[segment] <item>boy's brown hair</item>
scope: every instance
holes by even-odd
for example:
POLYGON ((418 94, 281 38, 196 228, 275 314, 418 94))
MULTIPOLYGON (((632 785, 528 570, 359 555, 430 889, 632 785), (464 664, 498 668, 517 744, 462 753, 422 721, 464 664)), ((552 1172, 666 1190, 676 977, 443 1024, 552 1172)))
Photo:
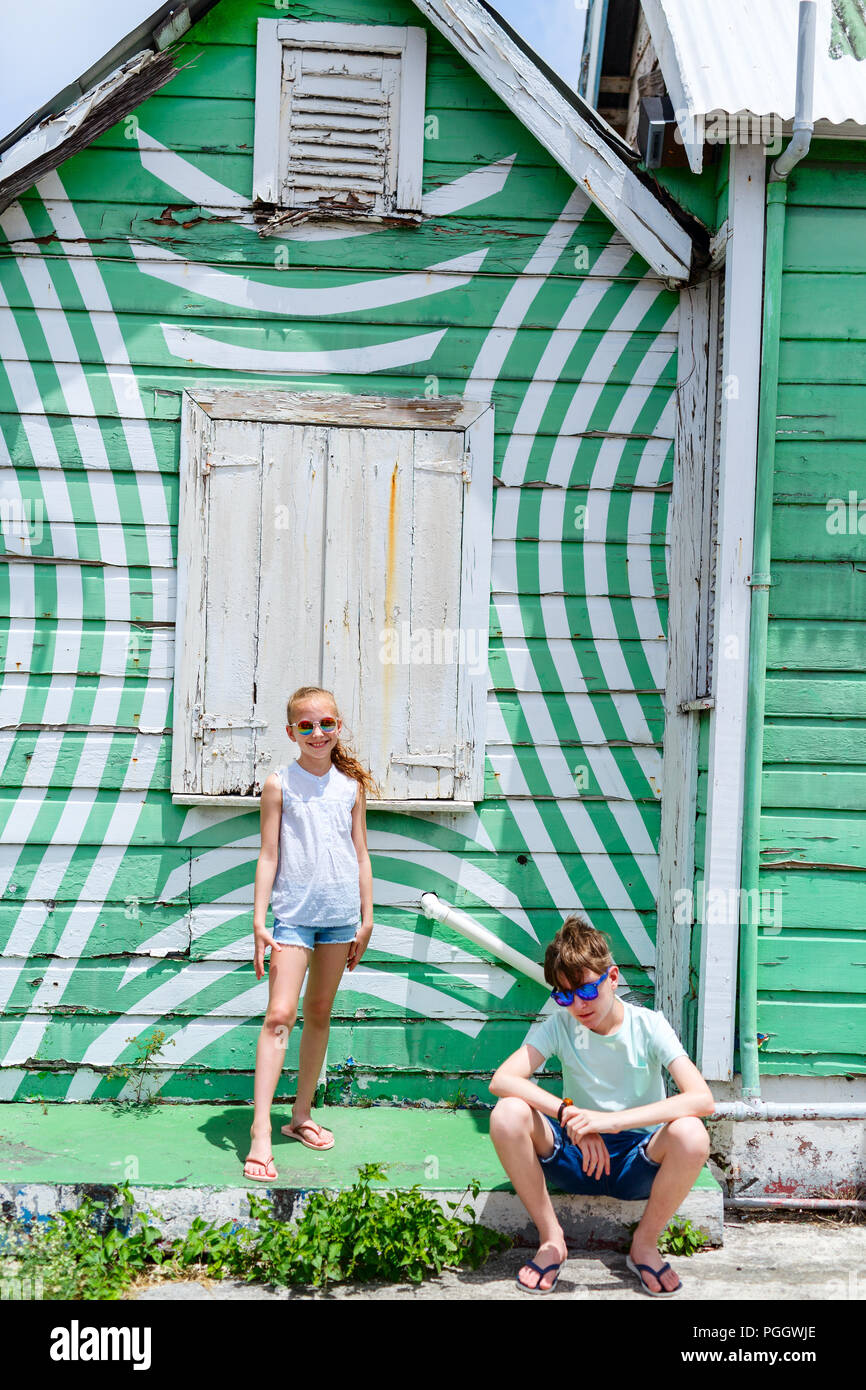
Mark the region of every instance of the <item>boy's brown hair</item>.
POLYGON ((552 988, 559 988, 566 983, 571 988, 582 983, 585 971, 601 974, 613 963, 608 937, 592 927, 587 919, 577 914, 570 914, 546 949, 544 961, 544 976, 552 988))

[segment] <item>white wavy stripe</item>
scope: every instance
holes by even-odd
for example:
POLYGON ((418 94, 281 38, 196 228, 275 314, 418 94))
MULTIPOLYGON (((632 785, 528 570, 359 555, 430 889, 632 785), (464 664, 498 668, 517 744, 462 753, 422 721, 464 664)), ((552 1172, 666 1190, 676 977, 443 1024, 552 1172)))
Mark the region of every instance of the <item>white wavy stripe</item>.
MULTIPOLYGON (((77 284, 106 364, 121 368, 108 373, 131 458, 143 453, 146 467, 159 471, 148 427, 145 439, 126 417, 147 418, 135 377, 106 288, 81 226, 58 174, 52 171, 37 184, 77 284)), ((154 488, 136 476, 142 517, 146 525, 149 564, 173 565, 165 490, 154 488)), ((62 361, 64 348, 70 356, 73 373, 77 367, 85 384, 80 406, 72 406, 73 427, 87 467, 110 469, 99 429, 85 429, 79 417, 96 415, 70 334, 68 342, 58 345, 62 361)), ((141 713, 143 727, 166 725, 168 692, 147 684, 141 713)), ((100 679, 92 721, 109 724, 116 721, 122 685, 110 686, 100 679)), ((125 790, 132 770, 151 779, 157 752, 151 741, 138 739, 124 782, 125 790)), ((97 904, 91 911, 89 925, 77 913, 71 919, 57 949, 73 950, 76 942, 86 940, 102 904, 97 904)), ((122 802, 115 809, 111 822, 115 835, 128 825, 127 841, 140 814, 141 804, 134 808, 122 802)), ((96 515, 104 517, 106 497, 103 484, 96 515)), ((123 585, 126 593, 126 617, 131 618, 128 578, 123 585)), ((88 880, 104 870, 98 856, 88 880)), ((115 601, 121 577, 113 576, 115 601)), ((112 517, 120 524, 121 518, 116 503, 112 517)), ((99 851, 111 859, 115 847, 99 851)), ((87 738, 81 760, 93 741, 87 738)), ((55 1001, 62 990, 62 985, 53 994, 55 1001)), ((105 539, 100 530, 101 550, 105 539)))
MULTIPOLYGON (((38 187, 49 215, 61 239, 60 243, 79 289, 105 363, 121 369, 108 371, 131 460, 141 456, 143 467, 158 473, 158 463, 137 381, 107 290, 85 234, 58 174, 52 172, 39 181, 38 187), (133 424, 133 420, 146 422, 143 430, 133 424)), ((144 524, 167 526, 170 520, 164 488, 154 489, 144 480, 140 480, 135 473, 144 524)), ((161 550, 155 554, 149 550, 151 565, 160 564, 161 550)), ((169 544, 167 564, 174 563, 169 544)))
MULTIPOLYGON (((593 642, 617 630, 608 593, 610 582, 599 554, 583 547, 583 557, 586 595, 594 601, 587 604, 593 642)), ((594 512, 600 513, 601 523, 596 523, 596 530, 607 532, 607 520, 610 501, 609 489, 615 479, 609 472, 612 458, 601 450, 594 469, 587 497, 588 512, 591 518, 594 512)), ((634 689, 634 682, 621 648, 605 644, 596 648, 609 687, 625 693, 634 689)), ((633 428, 651 387, 628 388, 611 421, 610 428, 618 433, 626 433, 633 428)), ((629 698, 634 719, 642 721, 646 736, 644 741, 652 743, 652 738, 638 697, 623 694, 622 699, 629 698)), ((647 593, 652 595, 655 587, 649 558, 649 548, 643 545, 648 563, 640 571, 647 586, 647 593)), ((634 574, 629 563, 628 580, 630 593, 639 592, 634 574)), ((637 547, 629 540, 627 553, 630 559, 636 554, 637 547)), ((675 313, 663 326, 662 332, 666 332, 677 317, 675 313)), ((662 289, 654 284, 652 299, 656 298, 662 289)), ((641 315, 646 312, 646 302, 641 300, 641 315)), ((665 364, 660 362, 657 375, 661 374, 665 364)))
MULTIPOLYGON (((578 801, 564 799, 557 801, 556 805, 572 836, 576 849, 583 857, 586 870, 600 889, 606 901, 629 901, 632 896, 618 875, 586 807, 578 801), (586 857, 590 854, 596 856, 590 864, 586 857)), ((654 951, 650 937, 636 910, 610 909, 612 915, 639 963, 647 965, 654 964, 654 951)), ((519 761, 514 760, 524 788, 521 800, 508 800, 516 819, 520 821, 526 843, 535 846, 536 840, 527 838, 524 826, 535 819, 554 856, 559 853, 545 831, 519 767, 519 761), (523 814, 518 818, 518 806, 523 814), (526 815, 526 808, 531 808, 531 813, 526 815)), ((554 904, 575 904, 568 911, 584 911, 570 880, 557 859, 560 871, 556 891, 547 883, 554 904)), ((542 731, 556 738, 549 715, 545 709, 544 715, 536 706, 536 714, 542 731)), ((533 862, 541 872, 542 865, 533 849, 533 862)), ((655 859, 656 851, 650 840, 648 852, 655 859)), ((500 733, 507 739, 503 721, 500 733)), ((638 814, 633 802, 628 809, 638 814)), ((533 835, 539 832, 533 823, 533 835)))
MULTIPOLYGON (((241 215, 234 219, 237 224, 257 228, 250 209, 250 198, 236 192, 204 173, 193 164, 178 155, 139 127, 136 132, 142 167, 196 206, 215 209, 236 208, 241 215)), ((501 192, 517 154, 513 154, 465 175, 422 196, 422 214, 426 217, 443 217, 478 203, 501 192)), ((382 230, 382 224, 374 223, 363 224, 339 223, 326 226, 301 225, 276 231, 271 235, 284 240, 311 241, 353 238, 382 230)))
MULTIPOLYGON (((54 959, 81 956, 103 905, 90 886, 106 871, 114 878, 121 867, 123 857, 141 810, 143 798, 137 804, 121 801, 114 808, 106 834, 107 845, 100 846, 78 898, 90 901, 90 911, 70 917, 56 948, 54 959)), ((35 1056, 50 1020, 49 1014, 44 1020, 29 1019, 19 1029, 4 1058, 4 1065, 26 1060, 27 1056, 35 1056)), ((32 1002, 35 1007, 44 1005, 55 1007, 61 998, 68 976, 62 964, 49 964, 32 1002)), ((139 759, 155 759, 155 754, 149 746, 139 750, 139 759)), ((70 860, 77 845, 66 838, 70 860)), ((59 840, 57 828, 51 841, 59 840)), ((81 802, 74 809, 80 813, 81 802)))
MULTIPOLYGON (((647 660, 660 688, 664 688, 665 678, 665 668, 661 657, 655 655, 655 648, 649 636, 652 627, 658 622, 660 631, 664 631, 664 625, 656 602, 656 618, 648 622, 645 612, 638 611, 638 605, 633 604, 634 616, 647 660)), ((664 455, 647 447, 642 452, 635 479, 636 485, 643 487, 656 487, 664 462, 664 455)), ((645 583, 647 571, 652 575, 649 553, 640 554, 629 539, 628 552, 629 575, 635 579, 639 587, 642 576, 645 583)), ((658 429, 665 428, 674 431, 676 400, 674 392, 670 401, 665 407, 659 420, 658 429)), ((632 499, 632 508, 640 496, 647 498, 647 510, 651 517, 655 494, 634 493, 632 499)), ((666 545, 671 511, 668 498, 666 513, 666 545)), ((669 579, 669 554, 666 550, 665 572, 669 579)), ((632 528, 630 511, 629 534, 631 538, 632 528)))
MULTIPOLYGON (((557 325, 558 334, 551 336, 520 406, 503 461, 501 477, 504 484, 522 483, 533 442, 558 380, 588 319, 598 309, 600 288, 595 279, 583 279, 557 325)), ((634 253, 630 247, 607 245, 593 266, 593 276, 616 277, 634 253)))
POLYGON ((140 272, 193 294, 219 303, 270 314, 312 317, 376 310, 413 301, 468 285, 488 254, 489 247, 430 266, 419 272, 402 273, 335 286, 308 289, 268 283, 194 264, 162 247, 154 247, 129 239, 140 272))
POLYGON ((522 323, 591 203, 587 195, 577 188, 508 293, 482 345, 464 390, 464 398, 471 401, 488 401, 508 353, 519 330, 506 325, 522 323))
POLYGON ((357 348, 337 348, 323 351, 264 349, 242 347, 168 324, 160 323, 167 350, 173 357, 202 366, 236 372, 240 371, 273 373, 294 372, 309 374, 329 373, 368 374, 426 361, 433 356, 448 329, 414 335, 403 339, 357 348))
MULTIPOLYGON (((20 682, 17 698, 10 698, 7 674, 20 670, 29 671, 32 662, 35 631, 35 572, 32 565, 13 563, 7 566, 10 597, 10 612, 15 613, 18 603, 31 609, 31 621, 19 625, 9 620, 7 624, 7 643, 3 690, 3 722, 8 722, 13 726, 19 722, 26 698, 27 682, 20 682)), ((4 771, 9 749, 0 753, 0 772, 4 771)))
MULTIPOLYGON (((385 831, 373 830, 368 833, 368 846, 372 855, 385 854, 439 875, 469 892, 485 905, 492 906, 535 942, 538 938, 527 915, 516 896, 500 882, 480 868, 466 863, 456 854, 433 848, 428 843, 385 831)), ((170 901, 222 874, 258 860, 260 837, 258 833, 225 845, 206 849, 192 858, 189 866, 181 865, 170 872, 161 891, 161 898, 170 901)), ((374 882, 377 886, 375 901, 385 906, 396 893, 402 903, 407 894, 423 891, 389 879, 374 870, 374 882)), ((242 884, 219 901, 246 901, 250 893, 250 884, 242 884)))
MULTIPOLYGON (((624 801, 611 800, 608 807, 634 855, 649 854, 654 862, 656 851, 642 818, 610 749, 599 745, 605 742, 600 722, 591 705, 585 708, 577 730, 587 760, 603 792, 624 801)), ((603 353, 610 334, 633 330, 647 312, 647 286, 639 283, 631 292, 605 333, 588 366, 586 375, 591 376, 593 364, 603 353)), ((551 605, 541 613, 548 642, 552 612, 559 608, 559 621, 567 624, 564 595, 565 585, 562 570, 562 544, 547 558, 550 569, 542 584, 551 605)), ((582 851, 596 842, 601 855, 606 854, 585 807, 569 800, 562 803, 560 809, 582 851)), ((563 487, 545 490, 541 502, 539 534, 562 537, 564 512, 567 494, 563 487)), ((574 648, 567 643, 563 656, 567 668, 562 670, 562 660, 557 668, 562 687, 581 692, 585 685, 574 648)), ((518 423, 522 432, 537 428, 555 382, 545 380, 544 389, 536 394, 518 423)), ((568 481, 563 468, 565 452, 569 454, 569 474, 576 454, 577 441, 560 439, 554 447, 548 479, 554 471, 564 484, 568 481)), ((639 929, 630 929, 630 944, 642 962, 650 962, 651 941, 639 918, 639 929)), ((566 757, 557 740, 549 713, 544 711, 545 732, 553 745, 553 756, 560 761, 564 773, 572 776, 566 757)), ((549 378, 562 370, 567 356, 552 357, 545 352, 539 364, 535 379, 540 375, 544 363, 544 377, 549 378)), ((580 321, 583 314, 580 286, 560 322, 572 327, 580 321)), ((608 273, 627 261, 630 251, 610 247, 610 257, 602 268, 608 273)), ((509 481, 519 482, 523 476, 515 471, 520 463, 525 467, 532 441, 530 436, 528 445, 516 452, 513 460, 514 476, 509 475, 509 481)), ((628 897, 611 861, 607 859, 600 871, 609 884, 617 884, 628 897)), ((515 491, 508 519, 502 523, 512 527, 511 534, 515 534, 519 493, 515 491)), ((643 731, 646 739, 652 741, 640 704, 633 714, 634 724, 643 731)), ((617 635, 609 600, 605 599, 608 635, 614 639, 617 635)), ((518 592, 515 549, 512 570, 514 592, 518 592)), ((603 572, 604 549, 593 547, 603 572)), ((597 308, 597 294, 588 295, 590 310, 597 308)), ((625 668, 619 647, 611 643, 611 650, 620 657, 618 664, 625 668)), ((595 525, 592 535, 604 538, 604 528, 595 525)), ((588 515, 593 521, 592 492, 588 496, 588 515)), ((652 289, 649 302, 661 291, 659 286, 652 289)), ((603 493, 605 517, 609 495, 603 493)), ((625 689, 633 684, 626 672, 625 689)), ((608 582, 600 577, 599 583, 606 590, 608 582)), ((600 882, 594 864, 593 881, 600 882)), ((608 683, 617 689, 617 682, 608 677, 608 683)), ((643 865, 639 864, 640 871, 646 882, 643 865)), ((587 582, 588 594, 593 591, 587 582)))
MULTIPOLYGON (((508 808, 519 827, 527 845, 549 846, 549 858, 545 855, 536 865, 553 903, 569 903, 570 910, 581 911, 577 894, 558 857, 558 852, 549 837, 524 781, 523 795, 507 799, 508 808)), ((528 266, 541 275, 533 291, 520 280, 506 300, 502 313, 513 294, 514 302, 509 308, 509 315, 514 313, 519 305, 525 315, 575 229, 569 222, 578 206, 589 207, 587 196, 576 190, 528 266)), ((495 360, 486 339, 464 394, 469 399, 478 399, 478 392, 474 385, 475 376, 480 372, 486 377, 496 375, 506 357, 499 339, 494 344, 499 360, 495 360)), ((639 960, 647 959, 648 935, 636 913, 630 916, 620 913, 614 917, 639 960)), ((510 743, 499 707, 491 701, 488 714, 499 727, 495 732, 510 743)), ((512 547, 510 552, 515 592, 519 592, 516 581, 516 553, 512 547)), ((581 678, 577 691, 585 691, 585 684, 581 678)), ((517 772, 522 776, 516 756, 517 772)))
MULTIPOLYGON (((52 477, 59 478, 59 486, 66 490, 66 482, 61 470, 61 464, 51 429, 45 413, 37 382, 14 316, 0 283, 0 310, 3 320, 3 331, 0 341, 4 346, 3 361, 10 387, 43 488, 50 487, 51 478, 46 479, 37 460, 44 458, 51 460, 52 477)), ((50 530, 52 524, 50 513, 47 519, 50 530)))
MULTIPOLYGON (((486 1022, 486 1015, 463 1002, 459 1006, 464 1017, 445 1017, 439 1011, 456 1007, 450 995, 399 976, 360 965, 343 975, 337 990, 384 1000, 409 1013, 437 1017, 437 1022, 475 1038, 486 1022)), ((90 1045, 69 1085, 66 1100, 84 1100, 94 1093, 102 1078, 99 1074, 87 1076, 82 1072, 85 1065, 107 1066, 113 1064, 122 1051, 131 1030, 135 1036, 154 1024, 156 1011, 145 1016, 139 1011, 156 996, 159 1008, 170 998, 174 1007, 223 975, 239 969, 234 961, 228 969, 219 971, 203 984, 182 977, 188 972, 182 971, 169 982, 175 988, 173 992, 162 986, 111 1024, 90 1045)), ((169 1081, 179 1065, 188 1061, 237 1026, 238 1019, 265 1016, 268 1000, 268 981, 265 977, 251 988, 207 1011, 207 1028, 202 1028, 202 1018, 191 1020, 172 1034, 171 1071, 158 1079, 154 1090, 159 1090, 169 1081), (230 1019, 223 1028, 214 1021, 227 1015, 230 1019)), ((306 977, 299 993, 302 1000, 305 991, 306 977)))

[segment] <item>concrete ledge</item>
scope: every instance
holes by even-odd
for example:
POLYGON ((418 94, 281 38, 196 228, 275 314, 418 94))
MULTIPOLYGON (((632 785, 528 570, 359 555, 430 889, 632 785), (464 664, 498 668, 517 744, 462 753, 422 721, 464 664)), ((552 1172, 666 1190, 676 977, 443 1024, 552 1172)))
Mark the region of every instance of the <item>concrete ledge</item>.
MULTIPOLYGON (((153 1210, 157 1215, 157 1223, 167 1237, 175 1238, 185 1233, 197 1216, 218 1226, 228 1221, 248 1227, 256 1224, 249 1217, 248 1188, 150 1188, 131 1185, 138 1211, 153 1210)), ((553 1194, 553 1203, 568 1242, 589 1249, 618 1248, 625 1237, 627 1225, 640 1219, 646 1202, 622 1202, 610 1198, 553 1194)), ((0 1184, 0 1199, 4 1216, 26 1221, 43 1220, 59 1211, 75 1209, 87 1195, 103 1201, 111 1189, 96 1184, 4 1184, 0 1184)), ((516 1194, 507 1189, 482 1191, 473 1205, 477 1218, 486 1225, 511 1235, 519 1242, 533 1243, 536 1232, 516 1194)), ((723 1202, 720 1187, 695 1186, 677 1213, 706 1231, 712 1245, 723 1244, 723 1202)), ((276 1214, 287 1220, 297 1219, 313 1189, 299 1190, 259 1184, 260 1194, 273 1200, 276 1214)), ((447 1201, 458 1201, 466 1191, 420 1188, 425 1195, 438 1201, 444 1210, 447 1201)))
MULTIPOLYGON (((4 1216, 29 1221, 78 1206, 86 1194, 103 1201, 110 1191, 127 1180, 140 1210, 154 1209, 167 1236, 182 1235, 197 1216, 218 1225, 228 1221, 250 1225, 248 1195, 253 1191, 272 1198, 278 1217, 296 1219, 311 1191, 345 1189, 356 1180, 358 1167, 366 1162, 386 1165, 388 1187, 417 1187, 442 1203, 460 1199, 473 1179, 482 1186, 474 1210, 485 1224, 531 1242, 533 1227, 505 1177, 488 1136, 489 1112, 430 1109, 325 1107, 316 1114, 335 1133, 335 1148, 319 1154, 284 1138, 278 1130, 290 1117, 276 1106, 273 1115, 274 1154, 279 1178, 272 1185, 242 1179, 242 1159, 248 1151, 251 1106, 165 1105, 121 1108, 111 1104, 56 1104, 0 1103, 0 1200, 4 1216)), ((568 1240, 588 1248, 616 1247, 624 1240, 626 1224, 639 1219, 645 1203, 554 1194, 554 1204, 568 1240)), ((721 1188, 706 1168, 681 1208, 681 1214, 706 1230, 713 1244, 723 1239, 723 1201, 721 1188)))

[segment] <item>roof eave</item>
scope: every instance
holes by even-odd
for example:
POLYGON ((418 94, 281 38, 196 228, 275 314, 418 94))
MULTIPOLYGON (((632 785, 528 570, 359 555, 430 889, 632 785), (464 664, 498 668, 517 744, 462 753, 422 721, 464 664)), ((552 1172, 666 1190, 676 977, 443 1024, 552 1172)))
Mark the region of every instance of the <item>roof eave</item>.
POLYGON ((669 282, 684 283, 690 278, 693 245, 691 237, 651 191, 557 89, 476 0, 412 0, 418 9, 445 37, 592 200, 655 271, 669 282))

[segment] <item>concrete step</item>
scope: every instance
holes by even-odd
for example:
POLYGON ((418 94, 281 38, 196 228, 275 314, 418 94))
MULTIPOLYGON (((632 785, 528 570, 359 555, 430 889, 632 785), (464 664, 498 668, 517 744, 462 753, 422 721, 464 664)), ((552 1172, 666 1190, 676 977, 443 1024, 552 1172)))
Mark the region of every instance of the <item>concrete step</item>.
MULTIPOLYGON (((110 1188, 128 1181, 140 1208, 153 1207, 167 1236, 182 1234, 197 1215, 220 1224, 228 1220, 250 1225, 248 1193, 268 1194, 285 1219, 298 1216, 311 1191, 350 1187, 364 1162, 386 1165, 388 1187, 417 1187, 441 1202, 458 1200, 474 1178, 482 1185, 474 1206, 480 1221, 530 1242, 535 1231, 502 1170, 488 1135, 489 1112, 389 1107, 326 1107, 315 1113, 335 1133, 335 1148, 319 1154, 279 1134, 291 1115, 277 1106, 272 1115, 277 1181, 268 1184, 245 1179, 241 1172, 249 1144, 250 1107, 189 1104, 121 1105, 114 1103, 6 1103, 0 1104, 0 1198, 4 1215, 27 1220, 77 1206, 86 1194, 100 1198, 110 1188)), ((555 1193, 554 1204, 568 1241, 589 1248, 617 1247, 623 1240, 626 1224, 639 1219, 645 1203, 555 1193)), ((706 1168, 679 1210, 719 1245, 723 1239, 723 1200, 720 1186, 706 1168)))

